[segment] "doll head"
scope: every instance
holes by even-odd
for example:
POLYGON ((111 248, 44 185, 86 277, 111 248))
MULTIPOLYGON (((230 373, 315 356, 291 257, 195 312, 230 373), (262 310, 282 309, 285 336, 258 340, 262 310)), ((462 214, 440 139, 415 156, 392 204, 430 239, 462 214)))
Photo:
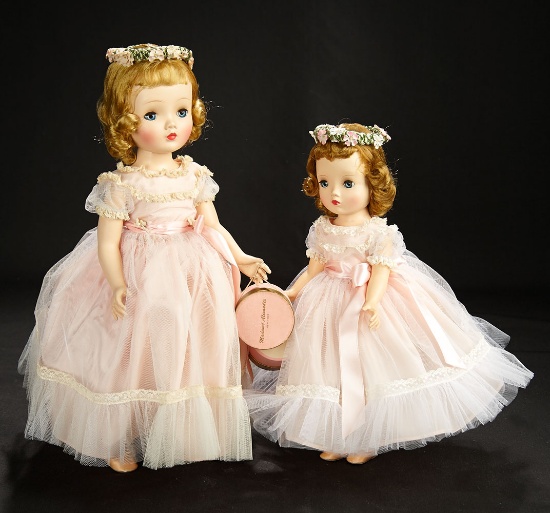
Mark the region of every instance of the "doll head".
POLYGON ((140 118, 133 113, 135 96, 143 89, 181 84, 191 84, 192 92, 192 111, 193 127, 187 143, 191 143, 200 137, 206 118, 206 108, 199 96, 198 83, 192 69, 194 61, 191 51, 182 47, 145 44, 121 48, 108 49, 106 57, 110 62, 104 81, 104 91, 97 104, 97 114, 102 125, 104 138, 107 149, 111 156, 127 165, 131 165, 136 160, 137 152, 136 144, 132 136, 140 124, 140 118))
POLYGON ((308 176, 303 180, 302 190, 306 195, 315 198, 316 207, 331 218, 338 216, 326 208, 321 201, 319 193, 316 164, 319 159, 325 158, 331 161, 335 159, 346 159, 356 152, 362 165, 362 169, 370 194, 367 209, 370 216, 383 216, 391 209, 396 193, 395 181, 387 164, 385 153, 381 146, 391 138, 384 130, 376 126, 370 127, 355 123, 349 124, 345 123, 337 126, 331 125, 319 125, 314 131, 310 132, 316 143, 310 151, 306 166, 308 176))

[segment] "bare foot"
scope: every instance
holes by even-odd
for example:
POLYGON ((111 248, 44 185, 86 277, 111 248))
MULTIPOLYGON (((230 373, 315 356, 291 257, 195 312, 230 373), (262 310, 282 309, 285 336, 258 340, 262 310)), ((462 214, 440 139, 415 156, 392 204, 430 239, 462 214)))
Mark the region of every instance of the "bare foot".
POLYGON ((377 455, 352 454, 351 454, 346 458, 347 462, 351 463, 352 464, 363 464, 372 459, 376 457, 377 455))
POLYGON ((344 458, 346 456, 338 453, 328 452, 323 452, 320 454, 320 458, 326 461, 336 461, 344 458))
POLYGON ((109 462, 109 466, 115 471, 121 473, 127 473, 135 470, 138 466, 136 462, 122 463, 117 459, 111 459, 109 462))

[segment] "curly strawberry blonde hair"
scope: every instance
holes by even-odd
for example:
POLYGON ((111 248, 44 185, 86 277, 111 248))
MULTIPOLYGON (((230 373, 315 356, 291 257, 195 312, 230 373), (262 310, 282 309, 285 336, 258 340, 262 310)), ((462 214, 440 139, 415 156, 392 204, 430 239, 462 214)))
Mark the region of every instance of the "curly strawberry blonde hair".
POLYGON ((132 66, 127 66, 114 62, 109 65, 104 82, 104 90, 97 103, 97 114, 102 125, 104 140, 108 151, 111 156, 127 165, 133 164, 137 156, 137 149, 132 136, 139 126, 140 120, 133 112, 133 100, 136 88, 148 88, 190 83, 192 87, 192 111, 193 127, 187 145, 199 138, 206 120, 206 110, 204 102, 199 98, 199 89, 197 80, 190 67, 183 60, 167 59, 160 61, 145 61, 135 62, 132 66))
MULTIPOLYGON (((345 159, 357 152, 363 165, 362 169, 370 192, 370 197, 367 209, 371 216, 383 216, 392 208, 396 193, 396 182, 387 164, 385 152, 382 147, 376 148, 371 145, 363 145, 347 146, 343 143, 328 141, 324 144, 316 143, 310 151, 306 166, 308 176, 303 180, 302 189, 307 196, 314 198, 316 207, 326 215, 333 218, 338 216, 322 205, 319 194, 319 186, 316 171, 316 162, 320 159, 325 158, 331 161, 335 159, 345 159)), ((361 124, 353 123, 343 123, 338 126, 356 132, 370 133, 369 129, 361 124)))

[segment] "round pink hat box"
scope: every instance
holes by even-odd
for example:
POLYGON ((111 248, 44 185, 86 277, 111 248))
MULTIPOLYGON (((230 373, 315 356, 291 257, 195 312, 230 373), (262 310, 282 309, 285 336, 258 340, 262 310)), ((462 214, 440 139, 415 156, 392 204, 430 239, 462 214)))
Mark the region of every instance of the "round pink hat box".
POLYGON ((255 284, 244 289, 236 305, 236 316, 239 338, 248 346, 251 359, 260 367, 265 366, 269 368, 279 368, 285 343, 292 332, 294 325, 294 312, 292 304, 281 288, 273 284, 267 283, 255 284))
POLYGON ((286 346, 286 341, 282 344, 272 349, 259 349, 248 346, 249 351, 248 354, 250 360, 259 367, 266 370, 280 370, 286 346))

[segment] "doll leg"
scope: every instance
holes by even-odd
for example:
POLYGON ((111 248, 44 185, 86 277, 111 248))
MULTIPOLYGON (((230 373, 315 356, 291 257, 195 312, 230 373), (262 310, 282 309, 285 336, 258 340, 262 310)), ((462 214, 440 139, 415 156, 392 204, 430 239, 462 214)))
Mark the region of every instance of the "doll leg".
POLYGON ((355 464, 363 464, 377 456, 376 454, 350 454, 346 459, 348 463, 355 464))
POLYGON ((320 458, 326 461, 337 461, 343 459, 346 455, 330 452, 323 452, 320 454, 320 458))
POLYGON ((121 473, 127 473, 137 469, 138 466, 136 462, 126 462, 124 463, 117 459, 111 459, 109 462, 109 466, 115 471, 121 473))

